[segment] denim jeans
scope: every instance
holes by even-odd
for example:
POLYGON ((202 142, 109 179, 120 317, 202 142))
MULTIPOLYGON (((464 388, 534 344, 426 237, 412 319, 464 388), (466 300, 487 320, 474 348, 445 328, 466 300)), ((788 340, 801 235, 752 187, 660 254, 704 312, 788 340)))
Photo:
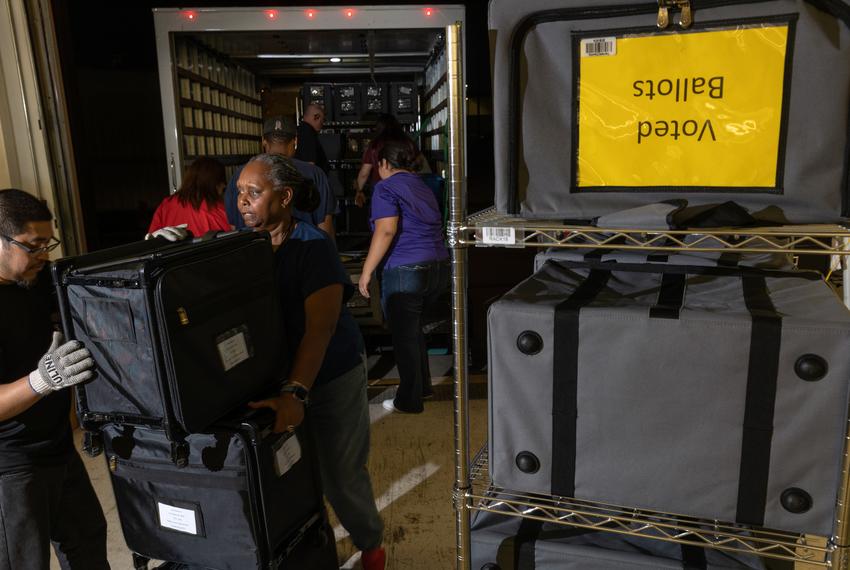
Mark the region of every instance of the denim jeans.
POLYGON ((364 354, 362 362, 344 374, 311 390, 310 401, 306 411, 318 456, 324 493, 341 523, 349 533, 355 546, 362 551, 376 548, 382 544, 383 523, 377 510, 367 464, 370 442, 370 421, 366 389, 367 383, 367 373, 364 354))
POLYGON ((422 397, 432 394, 431 378, 423 325, 423 314, 446 288, 449 280, 449 261, 434 261, 398 266, 384 270, 382 278, 382 303, 392 336, 394 354, 400 377, 400 384, 393 404, 401 411, 416 413, 423 411, 422 397))

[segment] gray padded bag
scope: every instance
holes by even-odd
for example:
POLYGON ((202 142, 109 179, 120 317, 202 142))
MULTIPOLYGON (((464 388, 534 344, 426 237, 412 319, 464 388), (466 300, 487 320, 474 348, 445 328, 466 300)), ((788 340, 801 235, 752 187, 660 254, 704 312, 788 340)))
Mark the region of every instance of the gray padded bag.
POLYGON ((488 314, 491 476, 498 486, 519 491, 571 497, 711 519, 830 536, 839 484, 848 404, 850 313, 816 272, 619 263, 551 261, 492 305, 488 314))
MULTIPOLYGON (((734 201, 750 210, 758 219, 799 223, 832 222, 850 214, 848 168, 848 109, 850 97, 850 6, 846 0, 692 0, 695 24, 689 31, 711 26, 735 26, 737 22, 761 22, 776 18, 790 18, 795 29, 789 43, 790 59, 785 73, 783 134, 779 143, 776 185, 769 190, 743 187, 615 187, 577 192, 574 163, 576 159, 574 106, 577 96, 575 34, 615 35, 624 29, 654 33, 658 4, 631 0, 608 0, 602 4, 584 0, 489 0, 489 23, 493 85, 496 211, 529 218, 586 219, 675 197, 687 199, 690 205, 734 201)), ((662 33, 685 33, 673 24, 662 33)))
POLYGON ((726 252, 653 252, 592 249, 578 250, 559 248, 550 248, 534 256, 534 272, 539 271, 548 260, 561 261, 594 261, 639 264, 660 264, 714 267, 749 267, 765 269, 779 269, 790 270, 794 267, 788 254, 760 253, 761 254, 726 252))
POLYGON ((735 554, 688 545, 682 545, 646 538, 641 538, 594 530, 564 526, 483 511, 477 511, 474 516, 471 535, 471 570, 612 570, 629 569, 674 570, 716 570, 765 569, 758 557, 735 554))

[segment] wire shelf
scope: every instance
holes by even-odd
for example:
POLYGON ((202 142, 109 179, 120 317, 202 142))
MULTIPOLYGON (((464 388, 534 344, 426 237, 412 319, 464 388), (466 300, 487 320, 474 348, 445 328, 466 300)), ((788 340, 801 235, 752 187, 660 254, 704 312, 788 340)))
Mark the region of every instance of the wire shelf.
POLYGON ((489 479, 488 453, 485 446, 477 455, 470 470, 472 485, 465 495, 470 509, 564 525, 695 546, 774 559, 805 563, 810 567, 832 568, 830 555, 839 548, 830 539, 701 519, 653 511, 630 508, 563 497, 538 495, 512 491, 493 485, 489 479))
POLYGON ((850 229, 837 225, 795 225, 754 228, 730 228, 673 230, 609 228, 564 224, 557 221, 531 220, 498 214, 493 207, 469 216, 458 232, 458 242, 466 245, 508 247, 558 247, 569 248, 703 252, 780 253, 832 255, 850 255, 850 229))

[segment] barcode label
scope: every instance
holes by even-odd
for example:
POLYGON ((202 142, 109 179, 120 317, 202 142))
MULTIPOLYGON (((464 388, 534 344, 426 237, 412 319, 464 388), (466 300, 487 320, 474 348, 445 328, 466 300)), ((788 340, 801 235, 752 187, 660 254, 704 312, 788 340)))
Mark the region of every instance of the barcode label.
POLYGON ((486 244, 513 245, 516 243, 515 228, 488 227, 483 227, 483 242, 486 244))
POLYGON ((581 57, 604 56, 616 55, 616 37, 606 37, 604 38, 591 38, 581 40, 581 57))

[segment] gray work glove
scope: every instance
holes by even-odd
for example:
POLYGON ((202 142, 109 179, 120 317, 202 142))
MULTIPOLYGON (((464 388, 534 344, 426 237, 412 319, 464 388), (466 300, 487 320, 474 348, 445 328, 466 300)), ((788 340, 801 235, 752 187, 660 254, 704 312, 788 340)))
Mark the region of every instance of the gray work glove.
POLYGON ((69 387, 92 378, 94 374, 92 370, 94 366, 94 362, 89 351, 81 342, 76 340, 63 343, 64 339, 63 334, 54 331, 52 343, 46 354, 40 358, 38 368, 29 374, 29 383, 34 392, 43 395, 69 387))
POLYGON ((187 224, 181 224, 177 226, 167 226, 145 235, 145 240, 161 237, 171 242, 179 241, 187 238, 190 235, 187 229, 187 224))

